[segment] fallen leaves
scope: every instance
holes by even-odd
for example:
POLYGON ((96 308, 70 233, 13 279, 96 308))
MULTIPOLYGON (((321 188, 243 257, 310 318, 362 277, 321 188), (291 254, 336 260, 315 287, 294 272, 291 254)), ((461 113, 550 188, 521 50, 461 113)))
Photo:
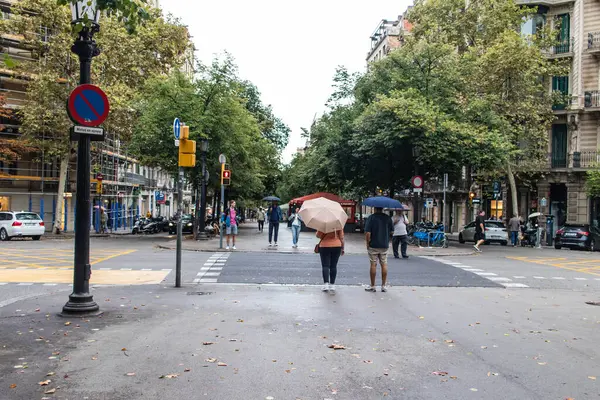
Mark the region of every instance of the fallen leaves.
POLYGON ((72 324, 70 323, 72 322, 68 321, 64 323, 65 326, 69 326, 72 324))
POLYGON ((335 350, 342 350, 346 349, 346 347, 342 345, 336 344, 332 344, 327 347, 335 350))
POLYGON ((423 316, 419 316, 418 318, 422 320, 422 319, 426 318, 423 316))
POLYGON ((496 373, 488 372, 487 375, 488 377, 493 376, 497 376, 500 374, 496 373))
POLYGON ((12 384, 8 387, 11 389, 14 389, 18 386, 16 384, 12 384))
POLYGON ((128 376, 136 376, 136 373, 134 372, 129 372, 124 375, 128 376))
POLYGON ((191 368, 186 368, 185 367, 184 372, 190 372, 191 370, 191 368))
POLYGON ((49 372, 45 375, 47 376, 51 376, 55 375, 55 372, 49 372))
POLYGON ((448 344, 453 343, 455 343, 454 340, 448 339, 443 341, 448 344))
POLYGON ((364 363, 369 364, 373 364, 373 361, 369 360, 363 360, 364 363))
POLYGON ((596 380, 596 376, 589 376, 587 377, 591 380, 596 380))
POLYGON ((204 345, 211 345, 216 343, 208 341, 207 341, 202 343, 204 345))
POLYGON ((434 375, 443 376, 449 375, 448 374, 448 372, 442 371, 435 371, 431 373, 434 375))
POLYGON ((219 362, 217 365, 221 367, 227 366, 227 364, 223 362, 219 362))
POLYGON ((204 361, 208 362, 213 363, 217 361, 217 359, 215 358, 208 358, 204 361))
POLYGON ((50 384, 51 382, 51 380, 47 380, 43 381, 37 383, 41 386, 46 386, 50 384))
POLYGON ((44 392, 44 394, 53 394, 55 393, 57 389, 55 388, 51 388, 53 389, 49 389, 44 392))
POLYGON ((162 375, 158 378, 161 379, 171 379, 175 378, 179 376, 179 374, 168 374, 166 375, 162 375))
POLYGON ((126 348, 122 348, 122 349, 120 350, 124 352, 128 350, 126 348))

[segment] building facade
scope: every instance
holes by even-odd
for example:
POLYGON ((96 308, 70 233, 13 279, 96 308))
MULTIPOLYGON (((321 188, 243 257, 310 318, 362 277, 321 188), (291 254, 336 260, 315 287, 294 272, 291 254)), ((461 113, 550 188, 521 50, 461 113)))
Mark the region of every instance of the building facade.
POLYGON ((522 26, 524 34, 535 34, 537 29, 546 24, 551 24, 558 28, 558 44, 549 51, 548 57, 561 58, 567 61, 570 67, 567 75, 548 77, 548 91, 558 91, 564 93, 563 100, 555 104, 553 108, 556 118, 549 131, 547 164, 535 188, 521 187, 519 194, 520 214, 525 215, 533 211, 539 211, 546 215, 554 215, 553 235, 558 227, 566 222, 575 223, 588 223, 598 221, 598 200, 588 198, 585 187, 586 173, 590 168, 597 168, 600 158, 598 138, 600 134, 600 2, 593 0, 531 0, 516 2, 520 4, 537 6, 537 15, 522 26))
POLYGON ((371 36, 371 48, 367 54, 366 60, 368 64, 385 58, 389 52, 402 46, 404 41, 405 35, 409 34, 412 28, 412 24, 406 19, 406 16, 410 7, 406 11, 395 20, 382 20, 377 27, 371 36))
MULTIPOLYGON (((153 216, 172 216, 177 209, 178 201, 174 178, 160 169, 145 166, 129 155, 127 149, 113 133, 107 131, 105 142, 92 142, 92 164, 91 189, 93 204, 92 229, 99 229, 99 210, 101 206, 107 210, 111 229, 130 229, 135 216, 151 212, 153 216)), ((38 213, 43 218, 47 230, 51 230, 56 218, 57 203, 63 208, 63 220, 59 221, 63 231, 73 231, 75 218, 76 156, 73 151, 68 163, 64 195, 59 200, 58 193, 60 170, 60 159, 41 153, 28 154, 18 159, 0 159, 0 210, 30 211, 38 213)), ((15 113, 25 103, 27 84, 33 77, 17 73, 4 65, 0 65, 0 94, 4 100, 4 112, 0 122, 0 139, 20 139, 20 123, 15 113)), ((18 61, 36 62, 30 50, 21 45, 19 37, 4 35, 0 39, 0 53, 18 61)), ((186 61, 181 69, 190 76, 194 74, 194 49, 190 46, 190 51, 185 54, 186 61)), ((10 11, 13 0, 0 0, 0 18, 10 19, 10 11)), ((189 213, 191 202, 191 191, 186 188, 182 201, 184 211, 189 213)), ((40 35, 50 35, 50 31, 41 26, 40 35)))

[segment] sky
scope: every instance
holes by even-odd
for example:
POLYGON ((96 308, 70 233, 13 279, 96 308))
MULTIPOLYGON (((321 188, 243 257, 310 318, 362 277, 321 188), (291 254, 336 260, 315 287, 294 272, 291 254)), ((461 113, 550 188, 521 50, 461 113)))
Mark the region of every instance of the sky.
POLYGON ((309 128, 315 116, 319 117, 326 110, 325 103, 332 91, 332 80, 337 66, 342 65, 352 72, 363 72, 366 67, 365 57, 370 48, 370 36, 382 19, 395 19, 404 12, 413 0, 310 0, 296 1, 274 0, 234 0, 224 1, 160 0, 160 5, 164 11, 178 17, 188 27, 197 50, 196 55, 202 62, 207 63, 217 54, 227 51, 235 58, 241 78, 252 81, 261 91, 263 103, 272 105, 275 114, 291 128, 289 143, 283 154, 283 162, 289 162, 298 147, 303 147, 306 141, 301 138, 301 127, 309 128))

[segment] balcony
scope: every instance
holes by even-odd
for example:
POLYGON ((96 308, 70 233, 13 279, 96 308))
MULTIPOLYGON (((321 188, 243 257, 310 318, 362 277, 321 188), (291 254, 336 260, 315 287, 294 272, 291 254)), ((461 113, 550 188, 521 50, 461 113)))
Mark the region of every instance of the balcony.
POLYGON ((578 170, 585 169, 596 168, 600 167, 600 151, 595 150, 591 151, 586 151, 567 153, 562 154, 550 153, 548 156, 548 167, 551 169, 557 169, 561 170, 572 169, 578 170))
POLYGON ((560 42, 554 46, 549 49, 548 56, 550 58, 560 58, 573 57, 574 42, 574 38, 571 38, 560 42))
POLYGON ((584 106, 585 110, 594 111, 600 111, 600 90, 593 90, 589 91, 585 91, 584 94, 584 106))
POLYGON ((554 6, 571 4, 575 2, 575 0, 515 0, 516 4, 523 5, 531 5, 554 6))
POLYGON ((588 37, 587 52, 592 55, 597 57, 600 56, 600 32, 596 31, 597 32, 590 32, 588 33, 588 37))

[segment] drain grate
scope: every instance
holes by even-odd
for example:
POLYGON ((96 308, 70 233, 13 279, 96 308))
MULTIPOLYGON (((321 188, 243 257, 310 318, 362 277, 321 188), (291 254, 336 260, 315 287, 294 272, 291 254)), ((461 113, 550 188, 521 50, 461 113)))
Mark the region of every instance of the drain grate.
POLYGON ((198 296, 206 295, 210 295, 214 293, 212 292, 204 292, 200 291, 198 292, 188 292, 185 294, 190 295, 200 295, 198 296))

